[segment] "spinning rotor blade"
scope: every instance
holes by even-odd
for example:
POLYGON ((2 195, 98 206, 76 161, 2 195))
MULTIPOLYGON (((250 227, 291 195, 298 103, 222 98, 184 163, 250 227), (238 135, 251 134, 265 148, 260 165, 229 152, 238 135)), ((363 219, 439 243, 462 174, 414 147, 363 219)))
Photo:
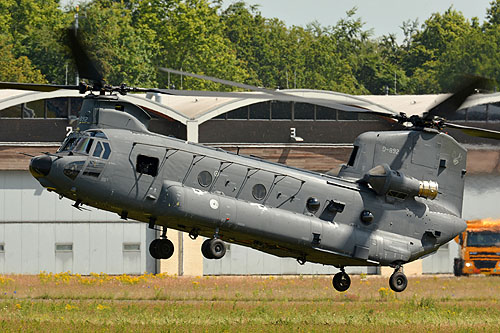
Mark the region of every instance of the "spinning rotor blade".
POLYGON ((451 123, 445 122, 444 124, 446 127, 458 129, 467 134, 471 136, 500 140, 500 131, 491 130, 482 128, 479 128, 451 123))
POLYGON ((485 88, 491 84, 490 80, 480 77, 474 77, 471 79, 467 80, 467 82, 463 85, 454 93, 439 104, 428 110, 426 114, 424 114, 424 120, 432 120, 436 116, 443 118, 448 118, 454 114, 469 96, 473 94, 477 89, 485 88))
POLYGON ((61 89, 79 89, 79 86, 71 85, 60 85, 44 84, 24 83, 4 82, 0 82, 0 89, 6 89, 27 90, 36 91, 49 92, 61 89))
POLYGON ((102 74, 97 68, 94 61, 92 61, 82 44, 76 33, 74 29, 67 29, 67 35, 70 49, 78 71, 80 77, 85 78, 93 82, 95 88, 100 88, 104 86, 104 79, 102 74))
POLYGON ((187 76, 219 83, 226 85, 240 88, 249 90, 262 92, 270 94, 276 94, 274 93, 280 94, 280 92, 273 90, 268 89, 254 86, 236 82, 228 80, 221 79, 214 77, 186 72, 163 67, 160 67, 159 70, 170 73, 175 74, 187 76))
MULTIPOLYGON (((347 112, 352 112, 368 114, 372 114, 377 116, 388 117, 394 119, 399 119, 399 115, 395 112, 379 105, 377 106, 388 111, 373 111, 362 107, 344 104, 336 102, 323 98, 311 98, 299 96, 286 92, 278 91, 255 86, 198 74, 162 67, 158 70, 169 73, 187 76, 210 81, 239 88, 264 93, 261 95, 249 95, 245 93, 231 92, 190 91, 186 90, 159 89, 161 93, 174 95, 189 96, 203 96, 218 97, 241 98, 259 98, 268 100, 271 96, 273 100, 290 101, 315 104, 347 112)), ((361 101, 368 102, 361 98, 350 96, 361 101)), ((377 104, 369 103, 373 105, 377 104)))

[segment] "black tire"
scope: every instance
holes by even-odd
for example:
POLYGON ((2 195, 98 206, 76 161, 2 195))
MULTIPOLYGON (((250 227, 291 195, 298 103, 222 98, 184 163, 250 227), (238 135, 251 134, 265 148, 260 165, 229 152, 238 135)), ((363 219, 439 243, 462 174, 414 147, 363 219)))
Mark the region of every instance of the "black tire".
POLYGON ((394 272, 391 276, 389 280, 389 284, 391 289, 396 292, 401 292, 405 290, 407 286, 408 282, 407 278, 404 273, 397 271, 399 272, 394 272))
POLYGON ((202 244, 201 251, 203 256, 208 259, 214 259, 211 255, 209 248, 210 247, 210 243, 211 239, 206 239, 202 244))
POLYGON ((349 276, 344 272, 340 272, 336 274, 335 274, 332 280, 333 287, 338 291, 341 292, 348 290, 351 284, 351 280, 349 276))
POLYGON ((158 255, 160 259, 169 259, 174 253, 174 246, 172 242, 168 239, 159 239, 158 245, 156 249, 158 255))
POLYGON ((210 240, 208 251, 210 255, 213 259, 220 259, 224 256, 226 252, 226 248, 225 244, 222 240, 213 238, 215 239, 210 240))
POLYGON ((149 249, 150 255, 155 259, 161 259, 158 252, 158 247, 160 240, 161 239, 154 239, 150 244, 149 249))

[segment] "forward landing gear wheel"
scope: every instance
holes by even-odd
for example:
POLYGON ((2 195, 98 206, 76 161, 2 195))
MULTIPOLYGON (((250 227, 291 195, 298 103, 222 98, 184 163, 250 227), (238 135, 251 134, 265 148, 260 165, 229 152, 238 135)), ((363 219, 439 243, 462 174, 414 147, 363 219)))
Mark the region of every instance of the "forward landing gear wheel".
POLYGON ((403 273, 399 271, 395 271, 391 276, 389 280, 389 284, 391 289, 396 292, 401 292, 405 290, 407 286, 408 282, 407 278, 404 273, 403 273))
POLYGON ((172 242, 168 239, 156 239, 151 242, 151 243, 149 247, 149 250, 152 257, 156 259, 168 259, 173 255, 174 251, 174 246, 172 242))
POLYGON ((347 273, 343 272, 338 272, 340 273, 335 274, 332 280, 333 287, 337 290, 337 291, 342 292, 346 291, 350 286, 351 282, 350 278, 347 273))
POLYGON ((202 244, 201 251, 203 256, 208 259, 214 259, 211 255, 209 251, 210 243, 211 239, 206 239, 202 244))
POLYGON ((226 252, 226 248, 225 244, 222 240, 214 238, 215 239, 208 239, 203 242, 201 250, 204 257, 208 259, 220 259, 224 256, 226 252))

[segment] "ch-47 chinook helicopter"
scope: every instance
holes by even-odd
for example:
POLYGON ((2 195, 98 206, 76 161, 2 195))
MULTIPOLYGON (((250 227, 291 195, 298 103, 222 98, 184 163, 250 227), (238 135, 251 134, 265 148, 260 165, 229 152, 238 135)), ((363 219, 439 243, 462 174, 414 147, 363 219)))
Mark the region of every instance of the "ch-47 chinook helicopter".
MULTIPOLYGON (((403 291, 409 282, 402 270, 403 265, 435 251, 466 229, 466 223, 461 217, 467 151, 451 137, 440 130, 445 126, 462 129, 472 135, 500 139, 500 132, 457 125, 445 121, 481 83, 476 79, 420 117, 381 111, 374 112, 323 100, 312 101, 344 111, 364 112, 394 119, 401 123, 412 123, 406 130, 364 133, 355 140, 351 157, 335 176, 316 173, 204 146, 150 132, 147 128, 149 117, 145 110, 124 100, 119 96, 131 92, 156 92, 170 94, 189 94, 182 91, 108 86, 77 40, 70 38, 80 77, 88 79, 92 83, 77 86, 1 83, 0 88, 38 90, 75 89, 92 92, 84 97, 77 130, 68 136, 55 154, 45 154, 31 159, 30 172, 48 190, 75 201, 76 209, 83 204, 118 213, 123 219, 130 218, 164 228, 161 237, 151 242, 149 249, 155 259, 168 259, 174 254, 174 247, 166 234, 167 228, 188 232, 193 239, 201 235, 208 238, 202 245, 201 252, 208 259, 221 259, 225 253, 225 242, 235 243, 278 256, 295 258, 302 264, 307 261, 335 266, 340 269, 331 282, 337 291, 347 291, 351 282, 345 271, 346 266, 384 265, 393 267, 394 271, 389 280, 390 287, 397 292, 403 291)), ((258 88, 262 93, 304 102, 312 100, 258 88)), ((194 92, 201 95, 214 93, 194 92)), ((255 88, 239 84, 244 88, 255 88)))

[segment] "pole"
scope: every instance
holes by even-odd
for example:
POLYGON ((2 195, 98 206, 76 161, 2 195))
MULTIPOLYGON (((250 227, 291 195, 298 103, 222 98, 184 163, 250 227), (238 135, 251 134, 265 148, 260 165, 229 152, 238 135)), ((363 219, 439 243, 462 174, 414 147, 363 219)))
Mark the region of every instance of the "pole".
POLYGON ((396 96, 397 92, 397 80, 396 71, 394 74, 394 93, 396 96))
MULTIPOLYGON (((76 12, 74 16, 75 20, 75 37, 77 37, 77 31, 79 27, 78 21, 79 15, 79 7, 77 4, 76 8, 76 12)), ((79 74, 77 69, 76 74, 76 85, 79 85, 79 74)))

